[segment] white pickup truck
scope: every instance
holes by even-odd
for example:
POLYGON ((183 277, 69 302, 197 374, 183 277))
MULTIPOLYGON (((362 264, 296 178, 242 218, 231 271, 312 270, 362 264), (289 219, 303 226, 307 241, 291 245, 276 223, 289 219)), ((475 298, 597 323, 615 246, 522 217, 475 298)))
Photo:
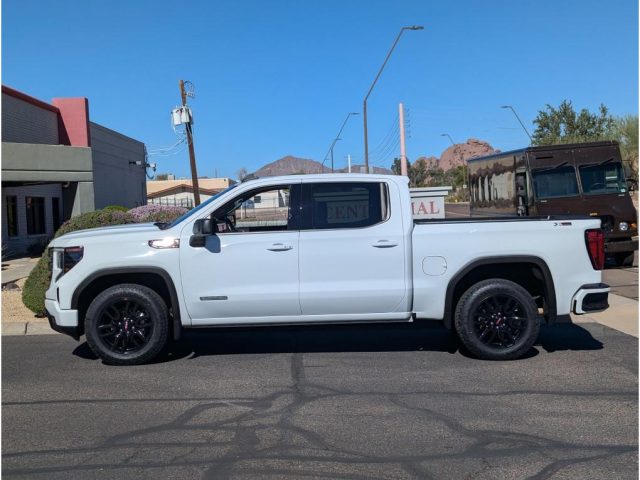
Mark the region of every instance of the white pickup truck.
POLYGON ((536 341, 541 322, 565 321, 571 312, 578 314, 607 309, 609 286, 600 282, 604 258, 604 237, 599 220, 586 217, 413 220, 407 178, 398 176, 344 174, 328 174, 255 179, 231 186, 170 224, 136 224, 86 230, 63 235, 51 242, 52 280, 45 299, 51 328, 78 338, 84 333, 91 349, 108 364, 138 364, 154 359, 170 339, 178 339, 183 328, 338 323, 411 322, 417 319, 439 320, 456 331, 463 344, 480 359, 511 359, 521 357, 536 341))

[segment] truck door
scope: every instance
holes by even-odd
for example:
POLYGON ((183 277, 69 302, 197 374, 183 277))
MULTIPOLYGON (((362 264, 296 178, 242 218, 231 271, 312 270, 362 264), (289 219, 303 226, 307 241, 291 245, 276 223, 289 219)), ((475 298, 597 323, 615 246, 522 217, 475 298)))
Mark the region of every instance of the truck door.
POLYGON ((298 237, 297 216, 300 187, 300 183, 263 187, 240 194, 213 213, 218 232, 207 238, 205 247, 191 247, 188 242, 192 232, 183 231, 180 250, 181 274, 185 301, 194 326, 221 323, 258 323, 300 316, 298 261, 298 237))
POLYGON ((376 315, 394 312, 405 312, 409 309, 406 291, 405 241, 398 193, 393 185, 377 181, 331 182, 332 181, 303 183, 300 243, 300 302, 303 315, 334 316, 343 320, 349 320, 349 315, 369 315, 373 319, 376 315), (391 203, 390 192, 391 187, 396 200, 391 203), (390 210, 390 203, 397 207, 395 212, 390 210))

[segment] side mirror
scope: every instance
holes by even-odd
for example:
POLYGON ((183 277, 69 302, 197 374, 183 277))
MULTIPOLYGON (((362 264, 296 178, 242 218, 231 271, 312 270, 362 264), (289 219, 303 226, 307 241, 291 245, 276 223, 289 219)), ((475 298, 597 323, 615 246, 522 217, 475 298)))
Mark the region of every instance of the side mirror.
POLYGON ((196 220, 193 229, 193 234, 190 238, 189 243, 191 247, 204 247, 206 243, 206 238, 213 233, 213 224, 210 218, 196 220))
POLYGON ((211 218, 207 218, 203 219, 197 219, 194 225, 193 230, 194 235, 211 235, 213 232, 213 224, 211 218))

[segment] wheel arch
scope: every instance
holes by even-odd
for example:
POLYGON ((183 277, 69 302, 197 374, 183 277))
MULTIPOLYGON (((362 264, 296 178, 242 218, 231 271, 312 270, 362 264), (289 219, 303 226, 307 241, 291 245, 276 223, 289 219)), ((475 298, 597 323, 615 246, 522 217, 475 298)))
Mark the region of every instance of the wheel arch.
POLYGON ((539 257, 533 256, 517 255, 519 256, 495 256, 479 258, 462 267, 450 280, 446 290, 445 299, 444 325, 451 330, 453 323, 453 317, 456 305, 462 294, 473 284, 489 278, 500 278, 512 281, 520 285, 535 297, 540 297, 545 319, 549 323, 554 322, 557 316, 555 288, 552 275, 545 261, 539 257))
POLYGON ((172 337, 177 341, 181 335, 181 324, 179 300, 175 286, 171 276, 166 270, 156 267, 119 267, 99 270, 94 272, 83 280, 76 288, 72 294, 71 305, 72 309, 78 310, 79 328, 79 335, 83 334, 84 324, 83 320, 90 302, 101 292, 114 285, 126 283, 134 283, 143 285, 156 291, 164 300, 170 312, 170 318, 172 322, 172 337))

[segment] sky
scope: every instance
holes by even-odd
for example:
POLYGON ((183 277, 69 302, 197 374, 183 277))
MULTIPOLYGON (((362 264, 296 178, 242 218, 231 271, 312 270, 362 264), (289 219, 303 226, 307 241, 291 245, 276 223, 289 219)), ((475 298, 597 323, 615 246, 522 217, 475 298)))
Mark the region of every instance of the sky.
POLYGON ((180 103, 178 80, 185 79, 193 83, 195 97, 188 100, 194 115, 194 142, 199 176, 235 177, 240 167, 251 171, 287 155, 323 161, 347 114, 354 111, 334 149, 335 167, 345 167, 349 153, 354 164, 363 162, 363 100, 402 26, 423 25, 424 31, 405 31, 368 100, 370 164, 388 167, 398 155, 398 103, 405 104, 408 158, 439 156, 450 144, 446 132, 457 142, 476 137, 503 151, 527 146, 528 138, 511 111, 498 107, 512 104, 531 133, 538 110, 570 99, 576 108, 594 111, 604 103, 613 115, 638 114, 638 4, 636 0, 435 1, 431 0, 212 0, 208 1, 122 0, 3 0, 2 5, 2 83, 47 102, 56 97, 88 97, 91 120, 144 142, 150 152, 159 172, 190 176, 188 153, 182 146, 165 151, 179 140, 170 123, 170 111, 180 103))

